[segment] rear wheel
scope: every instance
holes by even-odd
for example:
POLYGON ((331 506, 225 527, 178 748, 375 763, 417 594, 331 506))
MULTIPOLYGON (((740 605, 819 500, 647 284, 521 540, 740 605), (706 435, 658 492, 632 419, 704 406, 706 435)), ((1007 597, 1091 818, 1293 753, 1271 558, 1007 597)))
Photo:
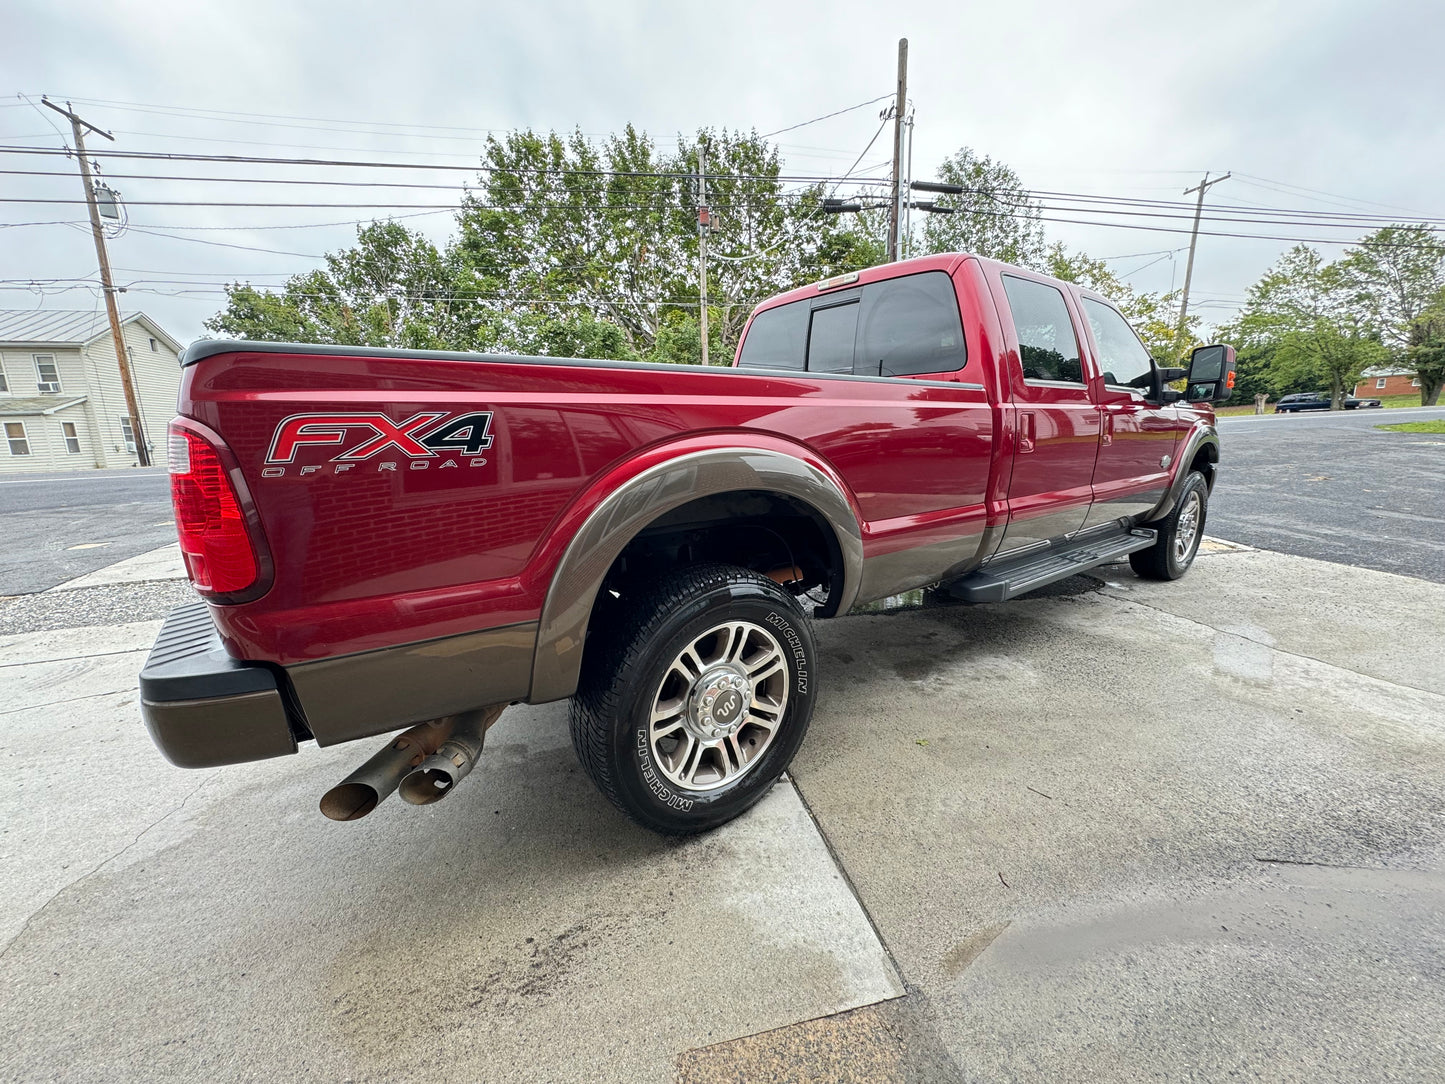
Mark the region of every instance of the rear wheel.
POLYGON ((1201 473, 1192 470, 1185 481, 1173 511, 1161 521, 1146 525, 1158 531, 1157 541, 1151 546, 1130 555, 1130 563, 1135 573, 1144 578, 1159 580, 1174 580, 1183 575, 1193 562, 1202 539, 1207 512, 1208 484, 1201 473))
POLYGON ((813 709, 814 647, 810 628, 794 598, 766 576, 732 566, 707 564, 670 573, 623 605, 591 634, 579 687, 571 706, 571 736, 581 764, 602 792, 634 821, 655 831, 671 834, 699 833, 734 818, 762 798, 785 769, 803 740, 813 709))

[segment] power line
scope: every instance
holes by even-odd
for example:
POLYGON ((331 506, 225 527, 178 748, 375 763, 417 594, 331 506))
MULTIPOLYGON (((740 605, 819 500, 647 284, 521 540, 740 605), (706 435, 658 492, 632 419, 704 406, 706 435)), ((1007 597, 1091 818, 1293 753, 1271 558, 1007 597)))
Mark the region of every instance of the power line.
MULTIPOLYGON (((95 157, 157 161, 171 161, 362 168, 451 171, 509 175, 652 179, 692 181, 695 174, 672 171, 643 171, 495 166, 486 164, 410 163, 385 161, 312 158, 288 158, 267 156, 184 154, 170 152, 118 151, 91 151, 95 157)), ((714 173, 708 175, 708 181, 762 181, 766 182, 828 184, 840 178, 828 175, 740 174, 714 173)), ((44 147, 0 145, 0 153, 44 155, 64 155, 69 152, 44 147)), ((885 178, 856 178, 853 183, 888 184, 885 178)))
POLYGON ((764 139, 826 120, 888 99, 893 96, 891 92, 872 99, 783 128, 763 134, 759 137, 764 139))

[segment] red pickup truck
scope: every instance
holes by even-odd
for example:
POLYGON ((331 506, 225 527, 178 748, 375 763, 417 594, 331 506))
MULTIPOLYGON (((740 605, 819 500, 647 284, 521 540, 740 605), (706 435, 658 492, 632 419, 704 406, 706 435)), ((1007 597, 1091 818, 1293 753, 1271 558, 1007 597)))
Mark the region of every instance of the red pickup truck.
POLYGON ((706 830, 748 809, 781 774, 802 742, 821 679, 809 619, 933 583, 962 603, 999 602, 1126 553, 1139 575, 1172 580, 1188 569, 1199 544, 1219 455, 1212 407, 1233 385, 1233 350, 1222 345, 1195 350, 1189 370, 1160 368, 1110 301, 1070 284, 969 255, 938 255, 875 268, 794 290, 757 306, 731 368, 216 341, 188 349, 168 455, 182 552, 202 599, 170 615, 140 678, 144 718, 158 746, 174 764, 197 768, 293 753, 304 739, 326 746, 410 727, 322 800, 334 819, 361 817, 394 790, 416 804, 445 796, 476 760, 501 704, 571 699, 571 731, 580 761, 603 792, 639 824, 671 834, 706 830))

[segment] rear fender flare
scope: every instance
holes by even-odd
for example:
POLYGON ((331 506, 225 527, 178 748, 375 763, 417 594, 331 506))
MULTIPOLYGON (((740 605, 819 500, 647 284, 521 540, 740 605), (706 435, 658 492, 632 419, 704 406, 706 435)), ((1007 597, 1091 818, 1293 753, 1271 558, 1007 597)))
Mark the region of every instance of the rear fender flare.
POLYGON ((662 514, 698 498, 726 492, 753 490, 791 497, 807 505, 830 526, 841 555, 843 573, 835 612, 846 613, 858 595, 863 559, 862 531, 857 517, 843 489, 828 473, 800 458, 777 451, 731 446, 686 454, 644 470, 615 489, 592 511, 569 543, 552 578, 540 618, 529 701, 538 704, 571 696, 576 690, 593 603, 612 564, 632 539, 662 514))

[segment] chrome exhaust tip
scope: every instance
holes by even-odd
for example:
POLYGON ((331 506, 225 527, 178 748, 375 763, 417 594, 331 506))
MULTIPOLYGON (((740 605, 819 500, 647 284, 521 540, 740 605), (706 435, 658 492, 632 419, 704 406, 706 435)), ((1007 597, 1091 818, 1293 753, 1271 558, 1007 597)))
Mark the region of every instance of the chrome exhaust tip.
POLYGON ((337 821, 357 820, 367 815, 396 790, 405 775, 439 748, 451 731, 453 719, 447 718, 418 725, 396 736, 384 748, 338 784, 326 792, 320 800, 320 810, 327 818, 337 821))
POLYGON ((399 791, 402 799, 412 805, 432 804, 449 794, 477 763, 483 750, 486 731, 499 717, 506 705, 496 705, 490 708, 458 716, 450 734, 431 755, 427 756, 400 780, 399 791))

